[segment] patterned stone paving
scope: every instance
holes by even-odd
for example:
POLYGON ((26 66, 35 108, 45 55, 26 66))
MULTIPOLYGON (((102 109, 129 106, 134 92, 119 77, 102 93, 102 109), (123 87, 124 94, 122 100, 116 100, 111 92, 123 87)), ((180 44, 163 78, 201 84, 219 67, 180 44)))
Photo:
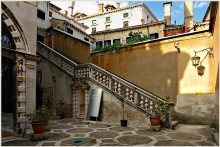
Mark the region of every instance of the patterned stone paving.
POLYGON ((154 132, 150 127, 142 126, 134 127, 136 126, 121 127, 118 125, 112 125, 99 122, 71 122, 71 119, 63 120, 51 120, 51 131, 44 133, 48 138, 47 140, 36 142, 30 141, 30 137, 33 131, 29 129, 25 138, 19 138, 12 140, 2 140, 2 146, 75 146, 79 145, 84 146, 131 146, 135 145, 146 146, 212 146, 216 145, 213 141, 210 130, 209 130, 208 126, 202 126, 196 127, 192 125, 181 125, 175 130, 171 130, 163 128, 160 132, 154 132), (73 145, 74 141, 81 143, 82 144, 73 145))
POLYGON ((151 142, 153 140, 148 137, 139 135, 130 135, 128 136, 123 136, 118 138, 118 141, 122 144, 129 145, 127 146, 132 145, 136 145, 147 144, 151 142))

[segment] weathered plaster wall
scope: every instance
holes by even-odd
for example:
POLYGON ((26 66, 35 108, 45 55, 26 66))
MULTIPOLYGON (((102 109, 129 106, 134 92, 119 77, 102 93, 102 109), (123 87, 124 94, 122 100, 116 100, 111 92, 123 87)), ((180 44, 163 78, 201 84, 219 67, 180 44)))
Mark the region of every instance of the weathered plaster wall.
POLYGON ((69 57, 71 59, 78 61, 80 63, 87 63, 89 62, 90 44, 87 43, 79 40, 77 39, 62 33, 55 30, 53 30, 52 39, 53 37, 53 45, 52 45, 55 50, 61 53, 67 57, 69 57))
POLYGON ((191 94, 185 94, 183 95, 177 95, 177 102, 175 107, 175 111, 178 113, 174 118, 181 121, 181 123, 185 123, 204 124, 209 124, 214 120, 215 110, 215 98, 214 94, 197 94, 199 95, 191 94))
MULTIPOLYGON (((206 57, 202 65, 206 67, 204 76, 199 76, 196 69, 191 62, 191 57, 194 56, 194 51, 198 51, 212 46, 212 37, 208 37, 208 31, 204 31, 199 33, 194 33, 187 35, 180 35, 179 37, 163 39, 156 41, 150 41, 146 43, 138 44, 131 47, 120 50, 93 54, 91 57, 93 63, 135 84, 145 89, 162 97, 171 96, 172 100, 176 105, 175 109, 179 114, 181 111, 181 117, 184 122, 192 122, 191 120, 187 120, 189 114, 192 116, 197 115, 199 119, 192 121, 195 123, 203 123, 202 116, 211 114, 211 118, 213 119, 214 106, 213 95, 206 95, 215 92, 215 86, 216 78, 209 78, 213 76, 213 70, 214 64, 212 59, 206 57), (173 44, 178 40, 180 52, 179 54, 173 44), (188 106, 192 104, 192 111, 185 112, 185 107, 181 106, 188 106), (199 99, 197 94, 200 94, 199 97, 203 97, 199 99), (196 107, 196 106, 199 102, 200 106, 196 107), (211 103, 206 103, 207 100, 211 103)), ((207 52, 200 52, 199 56, 203 59, 207 52)), ((180 115, 175 113, 173 114, 180 115)))
POLYGON ((213 78, 216 79, 215 86, 215 91, 216 89, 215 94, 215 121, 218 127, 219 127, 219 60, 220 62, 219 53, 219 6, 218 6, 216 15, 215 20, 216 18, 213 31, 213 41, 214 57, 214 67, 215 65, 214 69, 213 78))
POLYGON ((52 87, 53 89, 53 103, 54 107, 55 107, 59 100, 64 98, 63 102, 66 104, 72 104, 72 95, 70 85, 71 87, 71 78, 66 74, 62 71, 53 65, 48 63, 48 62, 43 59, 41 59, 38 63, 38 65, 37 72, 42 71, 42 82, 41 87, 44 88, 52 87))

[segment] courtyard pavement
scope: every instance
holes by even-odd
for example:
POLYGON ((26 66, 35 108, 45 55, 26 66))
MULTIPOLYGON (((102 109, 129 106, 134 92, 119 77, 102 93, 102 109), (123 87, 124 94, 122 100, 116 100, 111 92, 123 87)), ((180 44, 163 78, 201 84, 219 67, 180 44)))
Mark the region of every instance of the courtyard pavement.
POLYGON ((175 130, 172 130, 164 128, 159 132, 154 132, 150 127, 144 126, 135 126, 121 127, 120 124, 108 124, 100 122, 91 121, 81 122, 73 122, 72 119, 66 119, 62 120, 54 119, 50 121, 51 130, 45 133, 48 138, 47 140, 35 142, 34 141, 30 141, 30 137, 33 132, 29 129, 25 137, 21 138, 21 137, 17 138, 13 137, 7 138, 2 138, 2 146, 80 146, 78 145, 85 146, 217 146, 214 140, 212 133, 208 126, 204 125, 193 125, 179 124, 175 130))

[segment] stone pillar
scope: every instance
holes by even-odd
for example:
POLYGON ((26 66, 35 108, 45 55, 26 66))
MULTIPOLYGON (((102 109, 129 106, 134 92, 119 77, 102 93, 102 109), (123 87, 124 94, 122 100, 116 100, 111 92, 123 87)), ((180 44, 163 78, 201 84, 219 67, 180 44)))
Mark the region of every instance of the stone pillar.
POLYGON ((76 95, 76 89, 77 91, 76 87, 72 86, 71 89, 72 87, 72 113, 73 113, 72 117, 74 121, 76 120, 77 108, 76 109, 77 105, 76 98, 77 100, 76 95))
MULTIPOLYGON (((37 61, 37 57, 35 56, 25 55, 26 61, 25 65, 26 67, 26 114, 33 113, 34 110, 36 110, 36 71, 37 61)), ((30 125, 28 121, 26 118, 26 126, 28 126, 28 124, 30 128, 30 125)))
POLYGON ((85 89, 85 121, 87 118, 87 114, 89 102, 89 89, 85 89))
POLYGON ((17 56, 16 54, 16 63, 17 81, 17 91, 16 112, 16 132, 18 135, 22 135, 21 133, 23 132, 26 125, 25 122, 26 124, 25 112, 26 114, 26 103, 27 99, 26 88, 26 83, 27 79, 26 74, 26 65, 25 67, 26 60, 23 56, 18 54, 17 56))

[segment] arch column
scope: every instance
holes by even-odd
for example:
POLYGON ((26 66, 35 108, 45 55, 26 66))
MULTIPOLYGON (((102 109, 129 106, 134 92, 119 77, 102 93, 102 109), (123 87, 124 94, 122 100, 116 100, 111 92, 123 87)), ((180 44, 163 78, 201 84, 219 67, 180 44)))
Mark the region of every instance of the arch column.
POLYGON ((77 107, 77 103, 76 90, 77 90, 76 87, 72 86, 71 88, 72 92, 72 114, 73 112, 72 117, 75 122, 76 118, 76 114, 78 113, 77 107))
POLYGON ((20 135, 21 134, 23 130, 20 129, 24 129, 26 125, 25 115, 26 111, 26 65, 25 67, 26 60, 23 56, 19 55, 16 55, 16 72, 17 78, 16 82, 17 86, 17 92, 16 111, 16 127, 18 135, 20 135))

